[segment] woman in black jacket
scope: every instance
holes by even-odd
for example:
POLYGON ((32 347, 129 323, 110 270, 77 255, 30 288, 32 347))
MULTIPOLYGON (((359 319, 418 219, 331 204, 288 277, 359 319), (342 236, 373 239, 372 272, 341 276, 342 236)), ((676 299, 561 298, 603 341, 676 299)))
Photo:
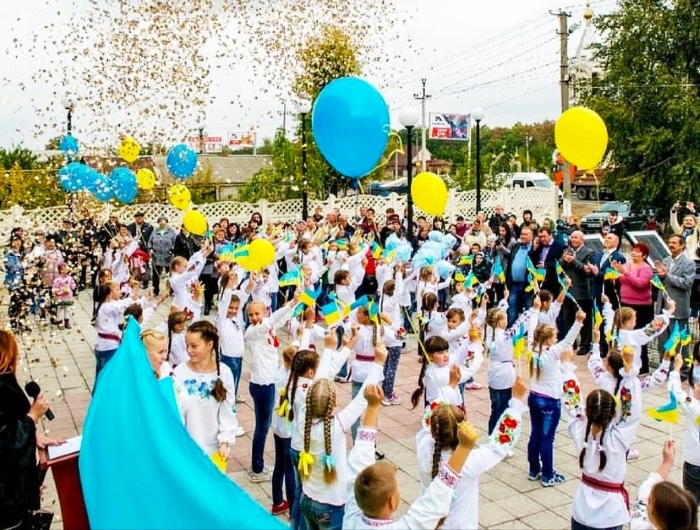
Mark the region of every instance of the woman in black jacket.
POLYGON ((0 529, 15 529, 22 530, 30 528, 30 512, 40 508, 40 478, 37 457, 37 447, 44 447, 48 445, 57 445, 63 441, 49 439, 37 433, 37 423, 50 406, 42 393, 31 403, 17 382, 16 373, 19 355, 17 344, 12 334, 0 329, 0 529))

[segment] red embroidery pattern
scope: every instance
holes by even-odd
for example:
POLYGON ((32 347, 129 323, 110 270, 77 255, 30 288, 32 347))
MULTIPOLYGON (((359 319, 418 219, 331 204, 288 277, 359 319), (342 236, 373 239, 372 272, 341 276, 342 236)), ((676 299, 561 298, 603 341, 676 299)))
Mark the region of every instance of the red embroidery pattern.
POLYGON ((454 474, 450 470, 443 467, 438 473, 437 478, 446 485, 451 488, 455 487, 459 480, 459 477, 454 474))
POLYGON ((358 432, 357 439, 361 441, 376 442, 376 431, 368 429, 360 429, 358 432))

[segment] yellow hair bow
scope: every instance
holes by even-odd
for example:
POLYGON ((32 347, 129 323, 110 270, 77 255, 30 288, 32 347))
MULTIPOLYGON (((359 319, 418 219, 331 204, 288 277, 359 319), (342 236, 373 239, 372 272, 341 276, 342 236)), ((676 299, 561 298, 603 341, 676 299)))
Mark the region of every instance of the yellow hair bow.
POLYGON ((305 451, 301 451, 300 456, 298 467, 299 471, 302 476, 306 478, 310 475, 310 469, 314 462, 314 457, 309 453, 305 451))
POLYGON ((278 415, 281 417, 287 417, 289 414, 290 410, 290 406, 289 402, 286 398, 280 406, 278 410, 278 415))

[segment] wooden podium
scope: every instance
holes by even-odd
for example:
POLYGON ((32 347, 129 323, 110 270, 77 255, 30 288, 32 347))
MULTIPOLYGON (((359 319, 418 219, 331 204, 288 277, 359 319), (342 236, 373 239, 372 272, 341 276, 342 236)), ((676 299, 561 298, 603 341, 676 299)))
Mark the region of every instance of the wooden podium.
POLYGON ((41 470, 51 469, 52 471, 61 509, 64 530, 86 530, 90 528, 83 495, 78 466, 78 459, 79 451, 52 459, 48 459, 48 452, 44 449, 39 449, 39 464, 41 470))

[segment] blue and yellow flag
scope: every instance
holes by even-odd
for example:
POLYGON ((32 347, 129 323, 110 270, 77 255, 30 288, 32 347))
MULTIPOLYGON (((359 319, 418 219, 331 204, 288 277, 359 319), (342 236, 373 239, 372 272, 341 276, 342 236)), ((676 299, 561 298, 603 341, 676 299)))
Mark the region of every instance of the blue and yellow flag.
POLYGON ((175 401, 175 393, 172 378, 156 379, 139 336, 140 326, 130 317, 121 343, 115 355, 100 373, 99 382, 87 412, 79 461, 80 480, 91 528, 135 530, 142 529, 178 530, 185 528, 229 529, 233 526, 242 529, 281 529, 286 527, 235 483, 218 469, 212 458, 201 449, 185 429, 175 401), (162 445, 167 439, 167 451, 162 445))
POLYGON ((281 287, 293 286, 297 286, 301 284, 302 279, 301 274, 301 269, 296 269, 282 275, 279 279, 278 284, 281 287))
POLYGON ((596 300, 593 300, 594 322, 594 328, 598 330, 603 323, 603 317, 599 308, 597 304, 596 300))
POLYGON ((505 283, 506 278, 504 268, 503 270, 502 260, 500 256, 499 256, 494 265, 492 271, 492 275, 498 278, 501 283, 505 283))
POLYGON ((299 303, 304 304, 308 307, 311 308, 315 306, 317 300, 321 293, 321 286, 320 283, 318 287, 315 291, 313 288, 307 289, 299 295, 298 299, 299 303))
POLYGON ((519 329, 513 337, 513 353, 515 359, 520 359, 525 351, 526 345, 526 331, 524 325, 520 325, 519 329))
POLYGON ((368 307, 370 301, 367 295, 363 295, 354 302, 351 305, 351 310, 353 310, 357 309, 361 307, 368 307))
POLYGON ((340 322, 342 319, 338 304, 335 302, 331 302, 319 308, 322 315, 327 325, 331 326, 338 322, 340 322))
POLYGON ((681 344, 682 338, 678 324, 677 320, 668 338, 663 346, 665 352, 667 352, 669 356, 675 356, 677 347, 681 344))
POLYGON ((656 274, 654 274, 651 279, 650 281, 651 285, 652 285, 661 291, 665 291, 666 290, 664 284, 656 274))
POLYGON ((474 257, 472 254, 466 254, 468 255, 463 255, 458 262, 458 266, 472 265, 474 257))
POLYGON ((679 423, 679 412, 676 398, 673 392, 669 392, 670 396, 670 400, 667 404, 655 409, 649 409, 647 412, 648 416, 658 421, 670 423, 679 423))
POLYGON ((478 279, 471 270, 470 270, 465 280, 464 281, 464 287, 468 289, 472 289, 474 285, 478 284, 479 283, 478 279))
POLYGON ((616 270, 611 268, 607 268, 604 273, 604 280, 610 280, 614 281, 620 278, 620 273, 616 270))
POLYGON ((374 259, 378 259, 382 256, 383 249, 376 241, 372 243, 372 255, 374 259))

